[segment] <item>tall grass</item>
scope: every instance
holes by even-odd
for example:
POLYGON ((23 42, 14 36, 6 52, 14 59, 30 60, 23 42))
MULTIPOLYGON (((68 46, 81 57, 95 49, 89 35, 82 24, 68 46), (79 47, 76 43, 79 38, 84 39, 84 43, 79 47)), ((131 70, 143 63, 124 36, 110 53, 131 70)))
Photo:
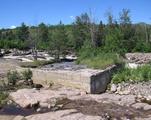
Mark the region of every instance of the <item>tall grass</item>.
POLYGON ((122 63, 122 59, 121 58, 118 54, 114 53, 105 53, 99 52, 89 51, 89 53, 81 54, 77 61, 78 64, 84 64, 91 68, 98 69, 103 69, 112 65, 116 64, 120 64, 122 63))
POLYGON ((124 68, 117 73, 113 75, 112 82, 115 83, 127 82, 131 81, 136 82, 145 82, 151 80, 151 65, 143 65, 145 66, 141 66, 136 69, 124 68))

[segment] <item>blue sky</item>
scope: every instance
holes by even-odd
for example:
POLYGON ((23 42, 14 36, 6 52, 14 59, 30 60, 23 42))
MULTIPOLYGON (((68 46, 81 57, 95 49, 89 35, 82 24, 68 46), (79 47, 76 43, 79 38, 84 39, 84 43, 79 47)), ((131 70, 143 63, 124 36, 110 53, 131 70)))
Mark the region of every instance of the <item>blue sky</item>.
POLYGON ((41 22, 43 22, 47 24, 57 24, 61 19, 65 24, 69 24, 73 22, 75 16, 79 15, 84 12, 89 12, 90 8, 94 14, 97 19, 98 20, 102 20, 106 22, 105 12, 110 9, 113 13, 116 19, 117 17, 118 19, 118 15, 122 8, 127 8, 131 10, 132 21, 135 23, 140 22, 144 22, 151 23, 151 0, 0 0, 0 28, 7 28, 13 26, 17 26, 24 22, 29 25, 36 25, 40 23, 41 22))

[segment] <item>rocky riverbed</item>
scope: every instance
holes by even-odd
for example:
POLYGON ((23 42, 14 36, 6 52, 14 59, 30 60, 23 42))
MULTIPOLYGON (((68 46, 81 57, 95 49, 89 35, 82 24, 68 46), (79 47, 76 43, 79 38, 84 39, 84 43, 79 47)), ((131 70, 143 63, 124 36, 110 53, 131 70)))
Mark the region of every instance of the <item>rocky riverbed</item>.
MULTIPOLYGON (((6 106, 0 109, 0 120, 151 120, 151 82, 146 82, 142 83, 130 83, 112 84, 106 93, 96 95, 88 94, 84 91, 77 89, 75 89, 58 85, 55 85, 50 88, 46 87, 39 90, 35 89, 21 89, 14 92, 9 92, 9 100, 6 106)), ((0 74, 2 78, 5 76, 7 71, 18 67, 17 62, 13 61, 6 61, 2 59, 0 62, 0 74)), ((56 64, 45 66, 40 69, 65 69, 69 70, 85 68, 85 66, 75 66, 72 62, 71 65, 64 63, 66 64, 56 64)))
MULTIPOLYGON (((0 110, 0 120, 10 120, 64 120, 150 120, 151 118, 151 107, 150 103, 151 99, 147 98, 148 102, 144 101, 142 101, 143 97, 144 96, 139 96, 135 94, 131 94, 129 93, 125 94, 121 94, 117 92, 115 92, 109 91, 103 94, 96 95, 88 94, 86 92, 76 89, 69 88, 61 86, 54 86, 51 88, 42 88, 41 90, 31 89, 21 89, 15 92, 11 92, 9 96, 10 99, 16 103, 17 103, 17 108, 19 109, 13 108, 13 109, 17 111, 17 110, 21 110, 20 111, 13 113, 12 111, 12 107, 6 107, 0 110), (29 114, 28 110, 31 113, 29 114)), ((11 103, 9 100, 9 104, 11 103)))

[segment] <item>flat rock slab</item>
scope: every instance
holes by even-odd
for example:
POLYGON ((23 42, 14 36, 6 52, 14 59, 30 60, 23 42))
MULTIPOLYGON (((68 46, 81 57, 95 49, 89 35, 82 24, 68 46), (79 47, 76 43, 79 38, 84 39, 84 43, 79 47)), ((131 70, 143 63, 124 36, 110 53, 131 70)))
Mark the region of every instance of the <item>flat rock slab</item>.
POLYGON ((55 104, 53 103, 57 101, 57 100, 66 98, 70 96, 73 96, 78 95, 81 93, 78 91, 74 91, 74 92, 71 90, 67 91, 69 90, 55 91, 51 90, 47 90, 41 89, 43 90, 27 89, 21 89, 16 92, 14 92, 10 93, 9 97, 16 103, 20 105, 20 106, 24 108, 38 104, 46 103, 55 104))
POLYGON ((101 116, 93 116, 85 115, 81 113, 79 113, 75 110, 71 110, 73 109, 69 110, 63 110, 54 112, 44 113, 45 114, 32 115, 25 118, 28 120, 103 120, 101 116))
POLYGON ((151 114, 150 110, 151 106, 151 105, 146 104, 142 103, 137 103, 135 100, 136 95, 122 95, 105 93, 100 95, 84 94, 79 91, 80 90, 65 88, 60 88, 56 90, 49 90, 43 89, 39 90, 31 89, 25 89, 19 90, 16 92, 10 93, 10 97, 18 104, 23 107, 25 107, 34 103, 36 104, 38 100, 39 105, 47 107, 48 103, 53 105, 53 101, 58 101, 56 100, 61 99, 68 98, 65 100, 69 100, 64 104, 63 102, 63 107, 53 111, 42 112, 41 114, 36 114, 24 117, 28 120, 106 120, 101 118, 105 118, 108 116, 112 118, 115 118, 124 120, 124 117, 131 119, 136 118, 140 118, 144 119, 145 117, 149 118, 151 114), (143 109, 139 109, 142 108, 143 106, 143 109))

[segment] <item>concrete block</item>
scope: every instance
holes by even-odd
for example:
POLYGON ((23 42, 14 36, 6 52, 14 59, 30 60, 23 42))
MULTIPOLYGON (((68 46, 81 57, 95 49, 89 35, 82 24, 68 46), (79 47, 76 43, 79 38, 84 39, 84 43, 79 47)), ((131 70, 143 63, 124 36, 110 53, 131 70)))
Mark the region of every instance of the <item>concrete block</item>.
POLYGON ((33 78, 32 78, 34 83, 41 84, 44 86, 48 86, 50 83, 59 84, 70 87, 77 88, 83 90, 88 93, 96 94, 103 93, 106 91, 107 87, 111 80, 111 77, 114 71, 116 71, 118 67, 115 65, 113 65, 103 70, 88 69, 72 70, 59 70, 41 69, 31 69, 33 73, 33 78))

